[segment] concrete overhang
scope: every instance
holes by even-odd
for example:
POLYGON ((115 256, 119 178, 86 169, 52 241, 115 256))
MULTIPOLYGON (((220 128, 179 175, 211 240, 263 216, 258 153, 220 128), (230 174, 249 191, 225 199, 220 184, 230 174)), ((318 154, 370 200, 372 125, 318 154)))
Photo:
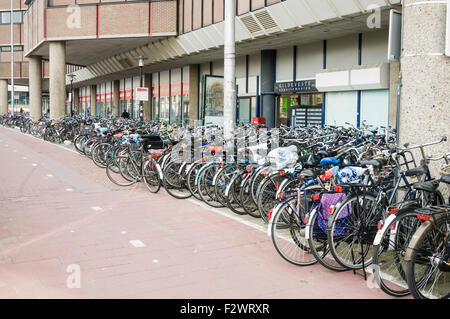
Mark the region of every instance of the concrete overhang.
MULTIPOLYGON (((262 50, 271 49, 280 49, 292 46, 293 42, 298 45, 310 43, 317 41, 326 40, 364 32, 375 31, 380 29, 370 30, 367 26, 367 22, 368 14, 361 14, 343 19, 287 31, 236 43, 236 55, 239 56, 256 53, 262 50)), ((223 44, 215 42, 209 50, 197 51, 190 47, 184 45, 189 34, 174 38, 170 38, 158 45, 150 44, 144 46, 144 51, 148 53, 144 70, 145 73, 149 73, 156 72, 191 64, 199 64, 208 61, 223 59, 223 44), (184 54, 180 54, 170 60, 165 59, 161 51, 165 46, 169 44, 183 49, 184 54)), ((74 81, 74 86, 78 87, 100 83, 106 81, 116 80, 139 75, 139 70, 136 59, 133 65, 113 73, 102 73, 97 70, 97 65, 95 64, 75 72, 76 77, 74 81)), ((385 8, 381 12, 381 29, 387 29, 389 22, 389 10, 385 8)), ((214 34, 224 32, 217 27, 214 31, 214 34)), ((195 39, 191 34, 188 39, 195 39)), ((196 44, 191 42, 192 47, 196 44)))

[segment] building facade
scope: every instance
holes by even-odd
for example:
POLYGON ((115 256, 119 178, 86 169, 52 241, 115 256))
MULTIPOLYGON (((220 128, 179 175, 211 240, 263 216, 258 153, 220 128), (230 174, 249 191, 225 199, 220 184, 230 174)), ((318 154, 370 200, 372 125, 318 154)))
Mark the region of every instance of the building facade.
MULTIPOLYGON (((429 137, 448 134, 448 70, 448 57, 444 55, 447 3, 443 1, 391 0, 236 0, 236 47, 237 121, 250 122, 253 117, 263 117, 267 126, 287 125, 296 126, 318 125, 391 126, 399 129, 401 139, 408 139, 423 118, 415 113, 415 102, 420 101, 421 114, 427 114, 429 123, 437 127, 429 137), (402 49, 400 61, 392 61, 388 58, 389 14, 392 9, 403 14, 402 49), (427 73, 427 85, 423 86, 418 81, 423 73, 427 73), (412 115, 416 116, 414 124, 405 124, 412 115)), ((46 91, 37 79, 45 78, 43 68, 32 68, 34 60, 36 65, 49 60, 49 89, 51 117, 58 118, 69 112, 71 106, 75 112, 101 116, 118 116, 126 108, 133 118, 138 116, 139 103, 134 92, 141 85, 149 89, 149 100, 144 103, 144 118, 184 124, 199 120, 205 123, 221 123, 223 119, 223 92, 224 0, 139 0, 131 1, 109 0, 26 0, 23 22, 23 55, 29 60, 30 100, 46 91), (141 80, 138 56, 145 57, 141 80)), ((39 115, 43 107, 31 104, 39 115)))

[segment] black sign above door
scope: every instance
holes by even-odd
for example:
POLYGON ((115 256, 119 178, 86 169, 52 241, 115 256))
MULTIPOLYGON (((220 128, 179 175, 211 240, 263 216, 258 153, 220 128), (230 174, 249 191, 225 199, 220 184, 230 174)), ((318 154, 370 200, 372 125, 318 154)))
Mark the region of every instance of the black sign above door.
POLYGON ((288 82, 276 83, 275 85, 274 92, 277 94, 289 93, 308 92, 317 92, 316 84, 316 80, 306 80, 302 81, 296 81, 288 82))

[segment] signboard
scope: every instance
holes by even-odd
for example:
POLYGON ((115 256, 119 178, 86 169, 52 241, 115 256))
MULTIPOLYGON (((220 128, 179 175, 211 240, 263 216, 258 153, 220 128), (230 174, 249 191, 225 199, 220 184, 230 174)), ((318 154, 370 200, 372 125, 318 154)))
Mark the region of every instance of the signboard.
POLYGON ((402 16, 401 12, 395 10, 391 10, 390 13, 389 31, 388 50, 388 61, 399 61, 401 53, 401 43, 402 35, 401 37, 402 27, 402 16))
POLYGON ((137 101, 149 101, 149 89, 143 87, 139 88, 140 87, 136 88, 135 89, 134 99, 137 101))
POLYGON ((276 83, 275 86, 274 90, 275 94, 291 93, 306 92, 315 92, 317 91, 316 84, 316 80, 305 80, 303 81, 296 81, 288 82, 276 83))

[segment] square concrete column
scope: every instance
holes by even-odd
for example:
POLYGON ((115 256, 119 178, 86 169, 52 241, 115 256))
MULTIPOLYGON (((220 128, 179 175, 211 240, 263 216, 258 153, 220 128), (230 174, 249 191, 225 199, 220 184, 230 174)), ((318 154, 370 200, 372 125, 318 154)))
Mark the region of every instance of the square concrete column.
POLYGON ((8 113, 8 81, 6 80, 0 80, 0 115, 3 115, 8 113))
POLYGON ((74 114, 79 114, 79 88, 73 88, 73 108, 74 114))
POLYGON ((151 75, 149 74, 144 74, 143 81, 144 87, 149 89, 149 99, 148 101, 144 101, 143 106, 144 120, 147 121, 151 119, 150 103, 152 86, 151 77, 151 75))
POLYGON ((30 110, 31 108, 30 114, 33 121, 38 121, 42 116, 42 60, 41 56, 33 56, 29 58, 29 84, 30 106, 30 110))
POLYGON ((119 80, 115 80, 114 82, 113 80, 113 98, 112 113, 112 117, 117 117, 119 116, 119 112, 120 94, 120 82, 119 80))
POLYGON ((50 76, 50 119, 60 119, 64 117, 66 113, 65 111, 66 107, 65 103, 66 95, 66 75, 65 42, 60 41, 56 42, 49 42, 49 54, 50 76))
POLYGON ((265 118, 265 125, 269 128, 275 127, 276 123, 276 114, 275 97, 274 90, 275 80, 276 50, 261 50, 261 55, 261 116, 265 118))
POLYGON ((191 126, 197 119, 198 117, 199 93, 198 95, 199 89, 199 73, 200 64, 194 64, 189 66, 189 108, 188 112, 190 121, 189 122, 191 126))
POLYGON ((95 115, 94 112, 95 112, 96 100, 96 94, 97 92, 96 87, 97 89, 96 85, 92 85, 91 88, 91 98, 90 109, 88 113, 91 115, 95 115))
MULTIPOLYGON (((413 0, 403 0, 402 54, 400 62, 402 83, 399 125, 399 134, 400 146, 407 142, 413 145, 436 141, 441 139, 444 135, 450 138, 450 114, 449 102, 450 98, 449 81, 450 68, 449 57, 445 56, 446 23, 447 5, 446 1, 431 0, 427 1, 413 0)), ((436 157, 447 153, 449 149, 449 142, 425 148, 425 155, 436 157)), ((442 162, 432 161, 429 165, 432 177, 439 177, 439 170, 442 162)), ((418 150, 415 154, 417 163, 422 157, 418 150)), ((447 191, 447 187, 443 187, 443 191, 447 191)))

